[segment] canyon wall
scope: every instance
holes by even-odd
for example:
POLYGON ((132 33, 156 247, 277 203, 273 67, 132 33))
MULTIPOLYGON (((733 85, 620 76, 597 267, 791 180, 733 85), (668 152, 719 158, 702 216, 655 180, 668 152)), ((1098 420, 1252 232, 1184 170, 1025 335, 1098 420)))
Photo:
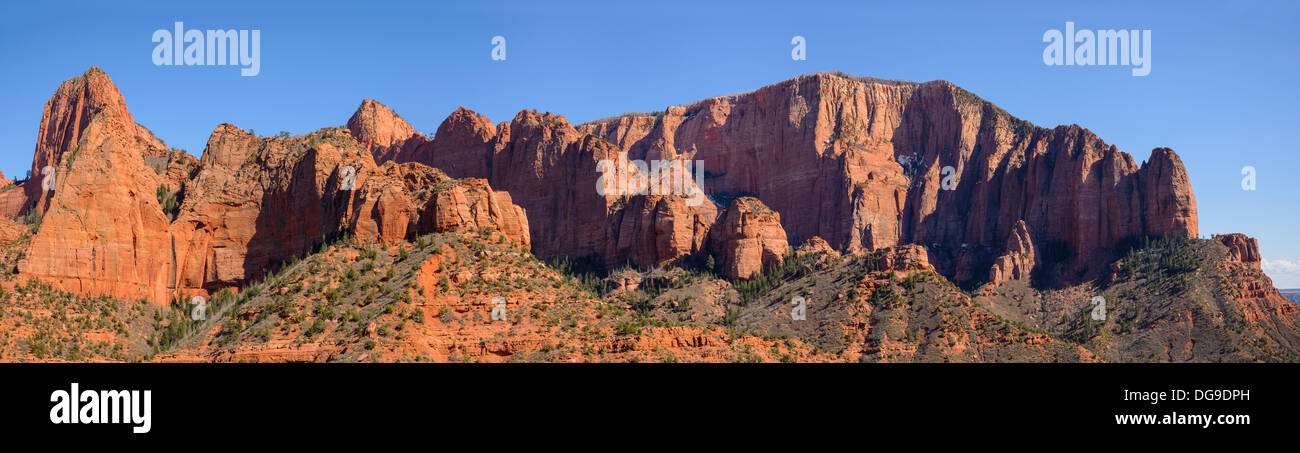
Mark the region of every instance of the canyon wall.
MULTIPOLYGON (((653 114, 631 114, 572 127, 563 117, 527 111, 500 125, 462 107, 446 118, 431 142, 390 113, 376 117, 365 104, 354 118, 370 118, 373 124, 353 126, 353 133, 363 142, 372 136, 389 137, 370 146, 375 157, 426 163, 457 177, 482 177, 512 193, 531 216, 533 239, 538 256, 601 256, 608 263, 658 264, 698 251, 698 245, 632 250, 612 246, 629 234, 626 209, 629 205, 665 219, 655 223, 679 225, 707 222, 733 198, 750 195, 780 214, 781 226, 793 245, 818 236, 838 250, 856 254, 905 243, 929 247, 931 260, 942 273, 960 282, 1028 276, 1027 270, 989 271, 1008 252, 1039 258, 1021 266, 1040 266, 1053 281, 1073 281, 1098 275, 1118 242, 1133 235, 1197 236, 1196 203, 1186 170, 1173 150, 1157 148, 1143 165, 1078 125, 1038 128, 947 82, 910 83, 814 73, 744 94, 713 98, 653 114), (643 202, 599 196, 591 189, 599 159, 702 161, 706 177, 702 189, 721 205, 679 212, 645 211, 643 202)), ((631 235, 649 235, 642 227, 631 235)))
POLYGON ((1053 283, 1073 283, 1100 273, 1121 239, 1145 235, 1197 236, 1196 207, 1186 170, 1173 150, 1158 149, 1142 164, 1078 126, 1037 128, 947 82, 909 83, 814 73, 743 94, 708 99, 655 114, 633 114, 575 126, 559 115, 526 110, 500 125, 462 106, 446 118, 431 141, 378 101, 365 100, 344 128, 331 128, 291 137, 259 137, 227 123, 215 128, 200 159, 170 148, 133 120, 113 82, 98 67, 63 83, 45 106, 32 165, 33 179, 0 195, 6 215, 44 215, 18 272, 82 294, 148 298, 157 301, 244 284, 328 239, 350 234, 367 241, 397 243, 421 233, 490 228, 542 258, 590 259, 607 266, 659 267, 712 253, 726 277, 745 278, 778 261, 794 245, 819 237, 837 251, 859 254, 907 244, 921 245, 935 269, 960 283, 1027 278, 1033 269, 1053 283), (703 185, 683 177, 684 192, 638 194, 636 190, 658 182, 629 163, 638 160, 702 161, 703 185), (609 162, 619 180, 631 176, 632 190, 612 190, 598 169, 609 162), (48 166, 58 175, 46 183, 41 170, 48 166), (688 196, 697 188, 708 198, 688 196))

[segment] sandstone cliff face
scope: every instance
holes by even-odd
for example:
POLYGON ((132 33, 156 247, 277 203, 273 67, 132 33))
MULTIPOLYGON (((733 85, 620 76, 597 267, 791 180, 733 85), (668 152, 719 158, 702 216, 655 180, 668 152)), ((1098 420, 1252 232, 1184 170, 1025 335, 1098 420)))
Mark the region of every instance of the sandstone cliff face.
POLYGON ((360 241, 395 242, 406 240, 418 233, 487 228, 503 232, 506 237, 528 248, 528 224, 523 210, 511 203, 510 195, 493 191, 484 180, 454 181, 439 171, 420 164, 375 164, 369 152, 342 129, 327 129, 290 139, 257 137, 228 124, 214 131, 189 194, 172 229, 177 238, 179 287, 208 290, 242 284, 289 258, 302 255, 321 242, 342 233, 353 233, 360 241))
POLYGON ((779 263, 790 249, 786 234, 782 228, 780 214, 770 209, 757 199, 748 197, 742 197, 735 200, 719 217, 710 234, 711 245, 723 275, 729 278, 748 278, 762 271, 764 265, 779 263))
POLYGON ((24 184, 28 209, 45 211, 42 224, 30 243, 26 257, 17 266, 23 277, 34 277, 74 293, 131 299, 144 298, 160 302, 168 300, 173 259, 167 219, 154 194, 164 179, 143 163, 143 156, 168 149, 133 122, 112 82, 95 67, 84 75, 65 82, 47 104, 32 168, 54 167, 55 178, 43 185, 36 170, 32 180, 24 184))
MULTIPOLYGON (((45 211, 43 221, 18 268, 23 277, 37 278, 79 295, 143 298, 162 303, 194 293, 204 294, 259 278, 285 260, 303 254, 323 240, 352 232, 362 241, 399 242, 418 232, 486 228, 501 231, 507 239, 528 247, 528 228, 525 214, 506 194, 492 191, 484 180, 457 181, 420 164, 377 166, 370 153, 344 129, 328 129, 291 138, 261 138, 226 123, 214 131, 201 160, 165 146, 132 120, 110 79, 95 67, 84 75, 65 82, 47 105, 33 166, 57 165, 46 189, 38 178, 12 190, 22 197, 3 196, 1 206, 26 205, 17 211, 45 211)), ((394 147, 396 133, 370 132, 375 142, 394 147)), ((372 102, 364 105, 379 113, 381 106, 372 102)))
POLYGON ((356 192, 348 189, 344 167, 356 169, 354 187, 363 185, 376 169, 370 154, 341 130, 327 129, 308 135, 288 139, 258 137, 229 124, 223 124, 214 131, 208 142, 197 172, 171 231, 176 236, 177 278, 176 287, 213 291, 222 287, 238 285, 263 274, 281 261, 305 252, 325 239, 344 230, 340 228, 356 192))
POLYGON ((17 239, 28 230, 27 228, 15 222, 7 217, 0 217, 0 245, 6 244, 17 239))
POLYGON ((923 247, 912 244, 901 245, 901 246, 882 248, 873 253, 881 269, 906 272, 917 271, 934 271, 934 267, 930 264, 927 250, 923 247))
POLYGON ((1010 280, 1025 280, 1030 278, 1032 270, 1036 263, 1036 252, 1031 235, 1025 223, 1021 221, 1016 223, 1016 225, 1011 234, 1006 240, 1005 253, 996 259, 990 273, 988 280, 992 283, 998 283, 1010 280))
POLYGON ((0 194, 0 215, 7 218, 16 216, 22 213, 27 200, 25 189, 26 182, 4 190, 0 194))
POLYGON ((485 116, 480 115, 461 106, 439 125, 434 142, 422 145, 409 159, 428 163, 447 172, 452 176, 492 177, 493 162, 500 143, 499 134, 508 134, 503 138, 508 139, 510 123, 495 125, 485 116))
MULTIPOLYGON (((514 204, 509 192, 493 191, 486 180, 479 178, 460 180, 454 180, 433 169, 441 179, 436 181, 430 190, 426 184, 408 184, 408 191, 418 194, 427 189, 432 192, 430 199, 422 204, 416 204, 422 207, 416 229, 417 233, 477 230, 485 228, 501 232, 506 238, 528 249, 530 245, 530 233, 525 210, 514 204)), ((417 166, 428 169, 420 164, 402 164, 406 166, 417 166)))
MULTIPOLYGON (((24 184, 24 193, 27 198, 24 209, 35 207, 43 212, 48 206, 51 195, 41 182, 49 174, 43 170, 47 167, 61 168, 64 156, 78 146, 87 127, 98 117, 112 118, 124 143, 144 155, 154 155, 167 152, 167 147, 145 128, 135 123, 126 106, 123 98, 110 78, 97 67, 92 67, 81 76, 67 80, 60 86, 45 106, 40 125, 31 171, 31 180, 36 184, 24 184)), ((59 176, 56 170, 54 181, 59 176)))
MULTIPOLYGON (((713 245, 732 276, 748 276, 793 244, 820 236, 835 250, 863 253, 904 244, 923 244, 933 267, 956 280, 1020 278, 1046 260, 1057 264, 1053 277, 1088 276, 1119 240, 1136 235, 1196 235, 1195 203, 1185 169, 1172 151, 1158 148, 1143 166, 1078 126, 1038 129, 944 81, 921 84, 858 79, 826 74, 805 76, 741 95, 710 99, 655 115, 635 115, 574 127, 562 116, 526 111, 499 125, 465 108, 457 109, 440 127, 436 140, 429 141, 384 105, 367 99, 349 121, 349 126, 291 138, 258 138, 227 125, 217 128, 201 161, 168 148, 132 120, 110 79, 94 69, 63 84, 46 106, 33 168, 57 163, 55 190, 71 179, 70 195, 46 232, 34 238, 25 273, 73 282, 66 286, 93 292, 99 281, 126 281, 130 292, 158 300, 170 290, 204 290, 242 283, 332 235, 352 231, 364 240, 397 241, 415 232, 489 227, 541 256, 593 257, 611 267, 625 262, 648 268, 670 264, 713 245), (636 172, 630 160, 702 160, 709 199, 693 204, 686 196, 598 191, 601 162, 613 162, 620 177, 636 172), (112 235, 123 241, 110 256, 131 256, 123 267, 94 249, 53 252, 54 241, 81 241, 89 243, 112 235), (720 212, 713 199, 726 200, 749 194, 774 211, 756 232, 737 219, 756 217, 748 201, 720 212), (79 217, 93 211, 107 219, 130 219, 98 230, 79 217), (163 213, 154 192, 184 200, 176 214, 163 213), (73 168, 73 156, 84 147, 93 158, 73 168), (89 196, 111 180, 121 182, 98 198, 89 196), (344 178, 354 179, 355 188, 340 189, 344 178)), ((34 180, 22 185, 21 196, 0 196, 0 206, 46 207, 59 195, 34 180)))
POLYGON ((675 262, 686 255, 699 252, 703 249, 709 232, 717 217, 716 208, 710 203, 694 208, 688 206, 684 197, 648 195, 631 197, 625 206, 612 216, 613 239, 606 248, 610 263, 628 262, 638 267, 647 268, 661 267, 675 262))
MULTIPOLYGON (((494 126, 490 119, 461 107, 443 122, 434 141, 421 144, 412 151, 399 152, 390 159, 399 162, 418 162, 441 169, 454 178, 485 178, 495 189, 508 192, 511 199, 529 213, 529 232, 533 251, 543 259, 560 256, 594 259, 611 267, 624 263, 653 268, 675 262, 685 256, 700 251, 717 214, 717 207, 705 198, 695 205, 679 194, 636 193, 650 181, 628 177, 629 161, 612 144, 574 129, 564 117, 523 110, 510 122, 494 126), (633 181, 621 190, 597 191, 597 185, 607 186, 620 177, 633 181), (600 162, 611 162, 611 177, 601 180, 600 162)), ((379 128, 365 124, 353 126, 353 135, 361 140, 367 135, 356 131, 379 128)), ((370 148, 375 155, 387 155, 384 147, 371 144, 370 148)), ((359 113, 353 118, 369 118, 359 113)), ((402 131, 410 126, 394 127, 402 131)))
POLYGON ((1300 306, 1285 298, 1261 268, 1261 257, 1258 251, 1257 240, 1240 233, 1214 235, 1213 239, 1223 244, 1227 249, 1216 269, 1224 274, 1221 279, 1224 290, 1232 303, 1224 308, 1234 315, 1240 317, 1248 331, 1253 331, 1263 337, 1271 337, 1272 341, 1280 343, 1281 349, 1295 350, 1300 343, 1300 306))
POLYGON ((1253 269, 1260 269, 1261 261, 1261 257, 1259 253, 1257 240, 1240 233, 1230 233, 1232 234, 1213 235, 1212 239, 1222 242, 1228 249, 1227 261, 1236 263, 1240 263, 1253 269))
POLYGON ((599 136, 628 152, 629 158, 678 158, 703 160, 709 176, 704 189, 711 194, 752 194, 781 214, 782 225, 794 243, 819 235, 837 249, 857 253, 908 242, 927 245, 938 270, 961 282, 987 274, 995 258, 1006 253, 1003 243, 1023 220, 1033 242, 1060 249, 1069 268, 1093 271, 1119 240, 1133 235, 1197 235, 1195 203, 1185 169, 1172 151, 1158 148, 1144 166, 1076 125, 1047 130, 1030 125, 959 88, 942 81, 919 84, 816 74, 772 85, 747 94, 709 99, 655 116, 631 115, 581 126, 578 130, 599 136))
POLYGON ((370 149, 376 162, 384 162, 392 160, 406 162, 412 159, 402 158, 413 153, 417 147, 427 143, 427 139, 399 116, 386 106, 370 99, 365 99, 354 114, 347 122, 348 130, 362 145, 370 149))

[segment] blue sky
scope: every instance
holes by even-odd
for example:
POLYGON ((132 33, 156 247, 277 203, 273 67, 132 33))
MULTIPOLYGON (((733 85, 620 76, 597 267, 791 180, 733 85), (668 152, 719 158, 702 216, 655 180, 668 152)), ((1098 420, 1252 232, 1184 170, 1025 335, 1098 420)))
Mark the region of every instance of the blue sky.
POLYGON ((222 1, 178 5, 131 2, 92 3, 6 2, 0 7, 0 117, 0 171, 20 177, 29 167, 43 105, 60 82, 98 64, 116 81, 136 119, 169 144, 199 156, 212 129, 226 121, 267 135, 283 130, 299 133, 344 123, 363 98, 374 98, 392 107, 419 130, 430 134, 455 107, 464 105, 501 122, 525 108, 561 113, 575 123, 631 111, 651 111, 708 97, 746 91, 816 70, 840 70, 857 75, 917 81, 947 79, 1038 125, 1080 124, 1142 161, 1159 145, 1176 149, 1189 169, 1198 201, 1201 235, 1241 231, 1259 239, 1267 270, 1279 287, 1300 287, 1300 245, 1291 236, 1299 216, 1293 171, 1300 162, 1300 89, 1300 6, 1293 2, 1079 2, 1074 6, 1021 2, 766 2, 316 2, 222 1), (1151 75, 1136 78, 1124 67, 1047 67, 1042 60, 1044 31, 1063 28, 1068 20, 1081 29, 1143 29, 1152 31, 1151 75), (261 29, 261 74, 243 78, 236 67, 154 66, 152 35, 180 20, 190 29, 261 29), (797 34, 807 39, 807 61, 792 61, 790 40, 797 34), (507 61, 491 61, 491 38, 507 37, 507 61), (1241 171, 1247 164, 1257 169, 1257 190, 1243 191, 1241 171))

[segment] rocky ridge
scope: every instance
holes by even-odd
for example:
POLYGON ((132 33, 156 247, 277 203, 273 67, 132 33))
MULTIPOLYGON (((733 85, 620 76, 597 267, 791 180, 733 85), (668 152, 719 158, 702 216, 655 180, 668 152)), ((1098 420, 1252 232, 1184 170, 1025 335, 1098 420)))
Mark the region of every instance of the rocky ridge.
MULTIPOLYGON (((31 179, 0 193, 0 208, 13 220, 0 226, 11 283, 73 297, 155 302, 168 314, 196 295, 248 308, 218 317, 241 328, 166 322, 145 328, 154 349, 172 360, 387 360, 398 358, 493 361, 509 357, 531 360, 1018 360, 1144 360, 1152 338, 1169 338, 1176 350, 1173 316, 1137 323, 1160 335, 1133 337, 1133 320, 1096 326, 1079 320, 1074 293, 1097 281, 1119 302, 1150 273, 1148 255, 1115 256, 1139 238, 1185 239, 1205 261, 1191 262, 1165 242, 1152 252, 1180 264, 1159 275, 1177 293, 1207 294, 1233 322, 1191 335, 1201 348, 1157 360, 1288 360, 1298 348, 1296 314, 1259 270, 1258 245, 1245 235, 1216 236, 1209 246, 1196 240, 1196 207, 1187 173, 1174 151, 1159 147, 1142 164, 1078 126, 1035 127, 947 82, 895 82, 822 73, 804 76, 746 93, 576 125, 559 115, 526 110, 500 125, 461 106, 448 117, 430 140, 378 101, 365 100, 344 127, 293 136, 262 137, 226 123, 215 128, 200 159, 168 147, 133 120, 111 79, 94 68, 60 86, 43 112, 31 179), (410 320, 478 310, 478 300, 512 287, 511 298, 545 301, 508 309, 547 311, 572 299, 538 298, 557 278, 531 258, 581 260, 603 271, 624 267, 616 290, 578 280, 585 308, 566 308, 558 321, 587 332, 580 349, 554 355, 553 331, 536 322, 470 329, 477 333, 380 354, 356 347, 376 333, 335 315, 338 302, 291 290, 294 285, 348 290, 356 309, 393 307, 410 320), (815 330, 766 321, 797 287, 831 298, 815 330), (702 185, 682 169, 648 175, 638 161, 702 162, 702 185), (1171 279, 1196 269, 1240 277, 1187 285, 1171 279), (272 311, 282 319, 321 319, 303 327, 247 322, 272 311), (306 257, 322 279, 284 280, 306 257), (466 255, 426 254, 430 242, 452 244, 466 255), (685 191, 638 193, 638 189, 680 180, 685 191), (463 343, 504 339, 504 349, 465 350, 463 343), (347 276, 358 270, 394 274, 369 283, 347 276), (250 337, 269 338, 280 347, 245 344, 250 337), (1029 300, 1044 300, 1045 314, 1027 309, 1029 300), (586 321, 605 316, 615 306, 614 323, 586 321), (407 306, 422 296, 429 300, 424 310, 407 306), (538 280, 509 274, 527 267, 538 280), (772 342, 771 335, 790 335, 799 341, 772 342), (444 289, 443 279, 474 291, 444 289), (522 259, 500 267, 502 253, 522 259), (721 328, 745 330, 739 338, 721 328)), ((409 340, 428 341, 461 324, 413 331, 409 340)))

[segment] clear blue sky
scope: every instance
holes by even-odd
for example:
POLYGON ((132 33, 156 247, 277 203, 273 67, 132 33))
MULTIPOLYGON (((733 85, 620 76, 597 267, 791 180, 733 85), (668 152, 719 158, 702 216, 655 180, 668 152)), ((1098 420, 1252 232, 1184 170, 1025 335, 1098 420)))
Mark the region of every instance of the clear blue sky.
POLYGON ((298 133, 343 124, 363 98, 374 98, 390 106, 427 134, 460 104, 504 122, 523 108, 561 113, 575 123, 631 111, 651 111, 716 95, 743 92, 816 70, 840 70, 858 75, 917 81, 947 79, 1040 126, 1078 123, 1143 161, 1156 146, 1175 148, 1190 171, 1199 206, 1201 235, 1240 231, 1258 238, 1269 270, 1279 287, 1300 287, 1300 245, 1291 237, 1300 217, 1294 170, 1299 167, 1300 121, 1300 9, 1295 2, 1142 2, 1079 2, 1074 6, 1015 3, 956 2, 921 5, 917 2, 505 2, 252 2, 222 1, 185 4, 4 2, 0 15, 0 171, 20 177, 29 167, 43 104, 62 81, 98 64, 119 85, 135 118, 169 144, 199 156, 212 129, 226 121, 267 135, 283 130, 298 133), (192 29, 261 29, 261 75, 241 78, 234 67, 157 67, 151 61, 153 30, 170 28, 179 19, 192 29), (1152 71, 1148 77, 1132 77, 1126 67, 1046 67, 1042 61, 1044 30, 1064 29, 1066 20, 1083 29, 1152 29, 1152 71), (807 61, 792 61, 790 40, 796 34, 807 38, 807 61), (1257 191, 1241 190, 1241 169, 1248 164, 1257 168, 1257 191), (491 38, 507 37, 507 61, 491 61, 491 38))

